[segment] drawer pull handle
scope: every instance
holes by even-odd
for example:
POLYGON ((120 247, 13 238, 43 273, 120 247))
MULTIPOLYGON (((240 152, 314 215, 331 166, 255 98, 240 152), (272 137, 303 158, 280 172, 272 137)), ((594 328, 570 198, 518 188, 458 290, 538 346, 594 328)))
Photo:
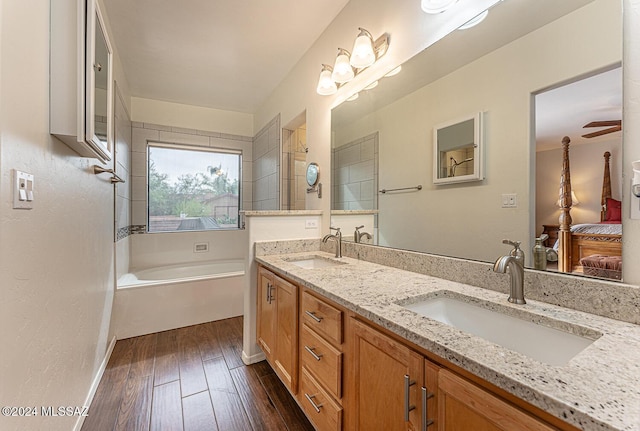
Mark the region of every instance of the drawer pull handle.
POLYGON ((317 413, 320 413, 320 408, 324 405, 322 404, 316 404, 313 399, 314 397, 315 399, 316 395, 310 395, 306 393, 305 392, 305 396, 307 399, 311 404, 317 413))
POLYGON ((324 319, 321 317, 319 317, 315 315, 315 312, 309 311, 308 310, 304 312, 317 322, 320 323, 324 319))
POLYGON ((406 373, 404 376, 404 388, 405 396, 404 415, 404 419, 407 423, 409 421, 409 417, 410 411, 415 409, 415 405, 410 405, 410 387, 417 383, 415 380, 410 380, 410 376, 406 373))
POLYGON ((427 427, 434 424, 434 420, 428 419, 427 412, 427 400, 434 397, 434 393, 428 393, 427 388, 422 386, 422 424, 421 431, 427 431, 427 427))
POLYGON ((321 354, 319 354, 319 355, 314 352, 315 348, 316 347, 310 347, 305 345, 304 347, 306 351, 307 351, 318 361, 320 361, 323 355, 321 354))

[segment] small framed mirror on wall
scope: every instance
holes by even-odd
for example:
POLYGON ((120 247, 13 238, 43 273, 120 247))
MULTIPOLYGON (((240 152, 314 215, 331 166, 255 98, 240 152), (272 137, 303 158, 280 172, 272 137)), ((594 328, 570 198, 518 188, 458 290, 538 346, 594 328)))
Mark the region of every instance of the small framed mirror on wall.
POLYGON ((474 114, 441 124, 434 127, 433 140, 434 157, 433 162, 433 181, 436 185, 476 181, 484 180, 483 164, 482 112, 474 114))

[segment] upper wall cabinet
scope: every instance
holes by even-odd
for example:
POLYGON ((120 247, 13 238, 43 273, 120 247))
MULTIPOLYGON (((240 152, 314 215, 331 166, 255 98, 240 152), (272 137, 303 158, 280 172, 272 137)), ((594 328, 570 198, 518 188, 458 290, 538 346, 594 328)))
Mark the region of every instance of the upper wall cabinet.
POLYGON ((56 136, 82 156, 96 158, 103 162, 111 161, 113 145, 113 76, 113 53, 100 8, 96 0, 57 0, 51 2, 50 73, 50 133, 56 136))

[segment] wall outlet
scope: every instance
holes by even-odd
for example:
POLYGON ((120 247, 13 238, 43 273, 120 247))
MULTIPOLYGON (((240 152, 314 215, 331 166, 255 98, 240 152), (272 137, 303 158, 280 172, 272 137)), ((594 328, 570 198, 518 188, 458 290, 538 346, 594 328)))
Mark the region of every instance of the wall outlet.
POLYGON ((318 220, 314 219, 308 219, 306 220, 305 221, 305 229, 317 229, 318 227, 318 220))
POLYGON ((13 209, 33 209, 34 193, 34 175, 13 169, 13 209))
POLYGON ((207 242, 203 243, 195 243, 194 246, 194 253, 201 253, 208 252, 209 250, 209 243, 207 242))
POLYGON ((502 194, 502 208, 516 208, 517 206, 517 194, 502 194))

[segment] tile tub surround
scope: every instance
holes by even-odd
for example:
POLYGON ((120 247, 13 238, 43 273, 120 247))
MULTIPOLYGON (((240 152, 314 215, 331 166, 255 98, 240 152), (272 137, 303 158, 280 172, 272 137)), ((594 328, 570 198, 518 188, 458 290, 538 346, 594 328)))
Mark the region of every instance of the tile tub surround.
MULTIPOLYGON (((525 305, 508 304, 504 293, 347 257, 339 259, 349 264, 313 270, 303 269, 285 260, 308 255, 314 243, 309 240, 302 252, 285 254, 260 254, 274 250, 265 244, 256 245, 257 261, 393 332, 413 343, 583 430, 640 431, 640 365, 636 359, 640 356, 640 326, 532 300, 525 305), (562 326, 581 326, 602 334, 594 343, 576 356, 565 366, 550 366, 433 320, 418 315, 398 305, 443 290, 493 303, 512 309, 515 315, 524 312, 562 322, 562 326)), ((332 259, 332 254, 315 251, 320 255, 332 259)), ((290 249, 293 244, 282 244, 290 249)))

